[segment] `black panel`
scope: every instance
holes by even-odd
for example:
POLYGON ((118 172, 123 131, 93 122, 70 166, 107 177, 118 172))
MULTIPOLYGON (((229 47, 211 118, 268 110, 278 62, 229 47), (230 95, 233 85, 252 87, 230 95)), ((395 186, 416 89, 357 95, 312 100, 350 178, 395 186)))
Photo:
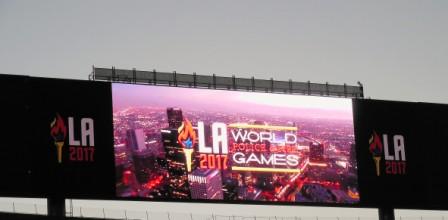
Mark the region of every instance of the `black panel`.
MULTIPOLYGON (((111 90, 109 83, 82 81, 32 78, 31 83, 33 97, 31 111, 34 127, 33 134, 34 164, 46 164, 35 171, 43 176, 49 175, 47 179, 48 183, 45 189, 49 194, 61 194, 67 197, 83 197, 104 198, 110 197, 115 194, 114 181, 114 168, 112 129, 111 90), (55 119, 58 113, 63 120, 66 130, 66 135, 62 149, 62 161, 58 163, 57 149, 54 139, 50 133, 52 123, 55 119), (83 119, 93 119, 94 146, 82 146, 82 142, 72 145, 68 139, 81 141, 81 120, 83 119), (73 118, 73 128, 70 134, 69 117, 73 118), (39 170, 47 166, 48 170, 39 170)), ((84 145, 91 145, 87 140, 84 145)))
POLYGON ((0 196, 45 197, 54 195, 78 198, 112 198, 115 194, 115 180, 112 129, 111 87, 109 83, 69 80, 61 80, 18 76, 0 75, 0 82, 0 141, 0 170, 2 177, 0 183, 0 196), (81 140, 81 118, 89 118, 93 120, 94 146, 71 146, 69 142, 70 134, 74 140, 81 140), (57 149, 54 138, 51 134, 51 125, 58 113, 60 115, 66 130, 66 136, 63 140, 61 164, 58 162, 57 149), (69 132, 69 117, 73 117, 73 133, 69 132))
MULTIPOLYGON (((359 178, 362 205, 371 206, 388 206, 398 208, 413 208, 444 209, 448 208, 447 200, 448 196, 448 184, 445 179, 447 165, 445 158, 448 152, 448 147, 445 140, 448 135, 448 107, 444 105, 368 100, 356 100, 354 104, 355 110, 356 141, 357 145, 359 178), (388 146, 390 155, 394 155, 393 135, 402 135, 404 139, 406 161, 396 160, 386 162, 384 150, 381 155, 381 174, 377 176, 373 156, 369 149, 369 140, 372 136, 374 131, 379 135, 384 146, 383 134, 388 134, 388 146), (399 170, 397 165, 394 173, 392 163, 405 163, 405 171, 399 170)), ((399 165, 401 169, 403 165, 399 165)))
POLYGON ((31 155, 28 148, 30 139, 31 125, 28 110, 27 99, 28 94, 26 85, 29 78, 22 76, 18 76, 0 75, 0 101, 1 105, 0 110, 0 173, 1 177, 0 186, 0 195, 10 196, 14 195, 31 196, 38 194, 40 183, 33 181, 34 174, 31 169, 31 155))

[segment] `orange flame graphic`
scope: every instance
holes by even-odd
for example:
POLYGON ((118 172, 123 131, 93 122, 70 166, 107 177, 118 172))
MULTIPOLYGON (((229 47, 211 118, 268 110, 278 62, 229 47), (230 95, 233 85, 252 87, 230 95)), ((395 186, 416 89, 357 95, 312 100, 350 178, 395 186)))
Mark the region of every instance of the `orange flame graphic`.
POLYGON ((178 129, 178 134, 179 132, 178 139, 178 143, 182 145, 182 147, 187 148, 193 148, 197 140, 195 130, 194 132, 193 127, 190 121, 186 118, 184 118, 184 119, 181 126, 178 129))

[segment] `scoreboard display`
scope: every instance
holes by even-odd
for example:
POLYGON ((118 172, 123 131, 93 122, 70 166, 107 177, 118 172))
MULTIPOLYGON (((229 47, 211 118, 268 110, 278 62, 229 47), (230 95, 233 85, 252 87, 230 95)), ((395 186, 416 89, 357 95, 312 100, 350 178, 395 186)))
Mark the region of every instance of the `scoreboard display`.
POLYGON ((230 91, 119 84, 112 84, 113 104, 114 138, 117 197, 136 197, 160 199, 246 201, 344 203, 358 203, 360 199, 357 181, 357 171, 352 105, 351 99, 230 91))
POLYGON ((0 172, 3 176, 0 186, 0 196, 35 197, 47 197, 56 196, 65 198, 229 203, 239 204, 302 205, 358 207, 388 207, 410 209, 448 209, 445 155, 448 155, 448 105, 437 104, 292 95, 282 94, 127 84, 0 75, 0 122, 0 172))

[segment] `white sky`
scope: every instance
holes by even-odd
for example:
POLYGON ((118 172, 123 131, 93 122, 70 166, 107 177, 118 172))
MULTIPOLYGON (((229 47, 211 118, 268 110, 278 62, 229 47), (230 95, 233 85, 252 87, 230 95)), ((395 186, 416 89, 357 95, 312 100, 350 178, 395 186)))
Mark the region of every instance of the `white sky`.
POLYGON ((385 1, 273 1, 259 0, 237 1, 130 1, 12 1, 0 0, 0 72, 10 74, 24 74, 55 77, 87 79, 92 64, 100 67, 135 68, 144 70, 177 71, 183 73, 213 74, 228 76, 234 73, 238 76, 285 80, 320 82, 356 84, 360 80, 365 86, 366 95, 374 98, 448 103, 445 84, 448 80, 448 1, 429 1, 407 0, 385 1))
POLYGON ((133 68, 144 70, 177 71, 183 73, 211 74, 269 79, 287 80, 355 84, 358 80, 364 84, 366 96, 379 99, 448 103, 448 52, 448 1, 443 0, 437 1, 398 0, 394 1, 271 1, 259 0, 237 1, 103 1, 12 1, 0 0, 0 73, 65 78, 87 79, 93 65, 102 67, 133 68))

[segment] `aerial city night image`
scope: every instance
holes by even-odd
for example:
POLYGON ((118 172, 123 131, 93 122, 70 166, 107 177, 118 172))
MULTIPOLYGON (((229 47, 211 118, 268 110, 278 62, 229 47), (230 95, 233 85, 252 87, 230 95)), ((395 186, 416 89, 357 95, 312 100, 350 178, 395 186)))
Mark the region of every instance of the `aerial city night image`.
POLYGON ((182 201, 199 200, 221 200, 225 202, 240 202, 249 201, 295 203, 335 203, 350 204, 359 203, 360 197, 358 188, 352 104, 351 99, 250 92, 120 84, 116 83, 112 85, 113 103, 114 140, 117 196, 141 198, 152 200, 178 200, 182 201))

